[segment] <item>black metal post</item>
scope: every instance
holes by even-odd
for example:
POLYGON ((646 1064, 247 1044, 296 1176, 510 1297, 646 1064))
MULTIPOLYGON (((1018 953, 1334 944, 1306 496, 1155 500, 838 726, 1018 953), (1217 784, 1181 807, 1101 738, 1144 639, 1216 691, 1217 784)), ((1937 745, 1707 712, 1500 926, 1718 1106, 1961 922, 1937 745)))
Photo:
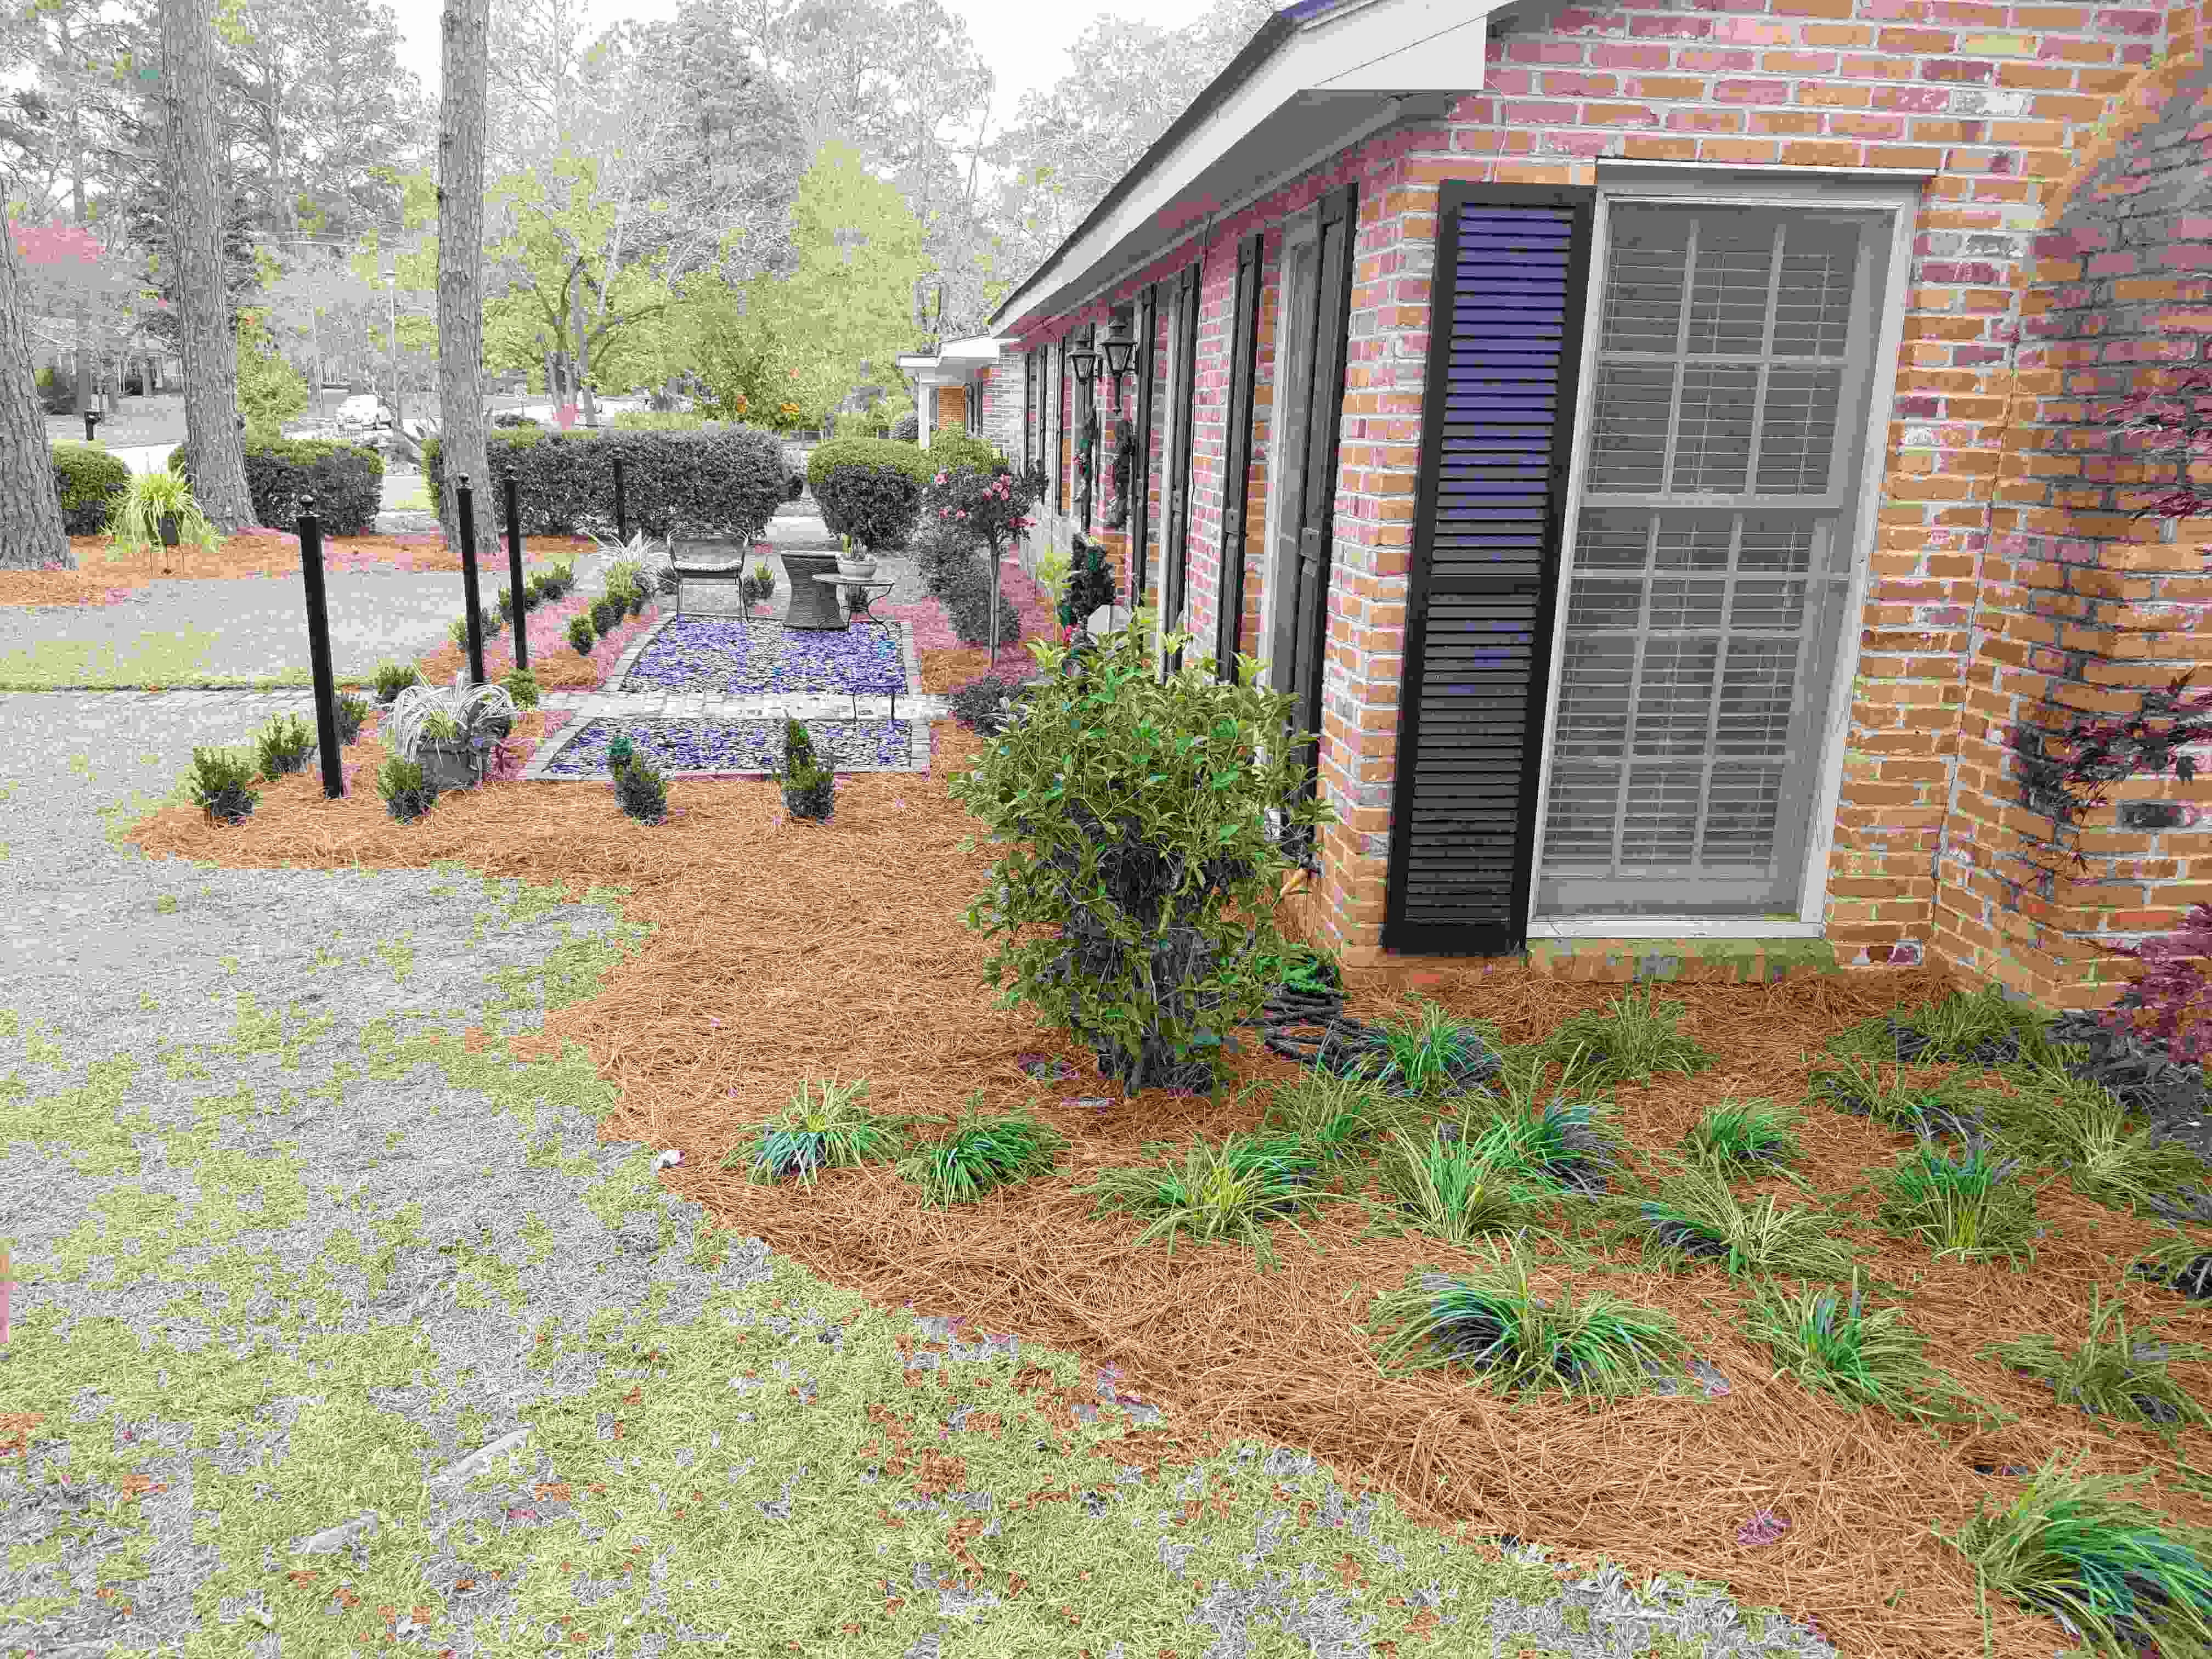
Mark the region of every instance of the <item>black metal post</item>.
POLYGON ((520 525, 518 482, 511 471, 503 478, 507 531, 509 576, 513 610, 511 622, 514 633, 515 661, 518 671, 528 668, 523 568, 522 534, 520 525))
POLYGON ((471 684, 480 686, 485 683, 478 575, 472 492, 468 474, 459 474, 456 480, 457 514, 462 549, 468 659, 471 684))
POLYGON ((624 460, 617 456, 611 462, 615 495, 615 514, 617 541, 627 543, 627 524, 624 460))
POLYGON ((328 626, 321 526, 313 510, 315 499, 311 495, 301 500, 299 529, 321 775, 327 799, 340 799, 344 793, 335 707, 334 678, 328 626))

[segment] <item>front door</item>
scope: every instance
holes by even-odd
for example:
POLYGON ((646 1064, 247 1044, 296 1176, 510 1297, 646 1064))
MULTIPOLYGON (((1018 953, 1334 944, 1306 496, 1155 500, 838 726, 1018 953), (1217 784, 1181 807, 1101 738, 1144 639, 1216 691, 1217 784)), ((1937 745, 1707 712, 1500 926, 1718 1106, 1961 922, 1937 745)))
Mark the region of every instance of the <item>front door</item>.
POLYGON ((1893 217, 1888 211, 1641 201, 1613 203, 1592 224, 1595 192, 1444 185, 1437 270, 1438 357, 1431 362, 1412 577, 1385 946, 1476 954, 1522 948, 1533 917, 1767 917, 1800 914, 1857 537, 1871 366, 1893 217))

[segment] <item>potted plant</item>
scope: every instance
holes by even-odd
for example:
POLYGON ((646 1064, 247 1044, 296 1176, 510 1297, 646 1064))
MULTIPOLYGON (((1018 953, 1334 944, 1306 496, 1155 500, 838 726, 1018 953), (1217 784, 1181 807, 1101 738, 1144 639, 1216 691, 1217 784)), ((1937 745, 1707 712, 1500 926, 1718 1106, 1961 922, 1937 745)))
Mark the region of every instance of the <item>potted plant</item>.
POLYGON ((383 727, 388 744, 401 758, 421 765, 429 783, 440 790, 470 787, 480 782, 488 768, 489 754, 513 730, 516 717, 515 703, 505 688, 493 684, 464 690, 464 674, 457 672, 453 689, 442 691, 413 684, 400 690, 383 727))
POLYGON ((212 553, 221 538, 198 507, 183 475, 159 467, 143 475, 136 475, 112 511, 108 528, 110 535, 132 551, 157 544, 163 549, 162 571, 166 574, 172 569, 168 552, 186 538, 212 553))
POLYGON ((856 550, 849 535, 841 536, 841 550, 838 556, 839 574, 860 580, 872 578, 878 568, 878 559, 866 549, 856 550))
POLYGON ((741 597, 749 615, 753 604, 765 602, 772 597, 775 583, 773 573, 764 561, 755 564, 751 570, 741 578, 739 583, 741 597))

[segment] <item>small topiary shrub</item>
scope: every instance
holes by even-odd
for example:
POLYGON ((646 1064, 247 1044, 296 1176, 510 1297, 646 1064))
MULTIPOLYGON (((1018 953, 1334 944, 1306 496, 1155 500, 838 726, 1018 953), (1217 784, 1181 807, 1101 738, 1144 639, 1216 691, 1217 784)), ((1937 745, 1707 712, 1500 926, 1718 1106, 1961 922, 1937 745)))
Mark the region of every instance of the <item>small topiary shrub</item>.
POLYGON ((635 759, 635 740, 626 732, 618 732, 609 743, 608 763, 611 774, 618 774, 635 759))
POLYGON ((515 598, 511 587, 503 586, 498 590, 496 603, 497 612, 503 622, 511 622, 514 615, 515 606, 515 598))
POLYGON ((597 634, 602 637, 612 632, 624 614, 626 608, 625 599, 609 594, 593 603, 589 612, 597 634))
POLYGON ((534 672, 519 668, 510 672, 500 683, 507 692, 510 698, 519 708, 535 708, 541 702, 541 689, 534 672))
POLYGON ((387 758, 377 773, 377 784, 391 817, 401 822, 415 822, 427 814, 434 804, 438 792, 418 762, 395 755, 387 758))
POLYGON ((200 806, 210 821, 234 824, 244 820, 258 805, 258 793, 249 787, 256 774, 254 763, 220 750, 195 747, 188 786, 192 800, 200 806))
POLYGON ((954 427, 934 431, 927 452, 932 472, 967 470, 988 475, 1009 469, 994 445, 954 427))
POLYGON ((795 719, 787 719, 782 767, 778 774, 787 810, 796 817, 826 823, 834 814, 834 767, 821 761, 805 725, 795 719))
POLYGON ((317 746, 318 739, 297 714, 275 718, 257 738, 256 750, 261 775, 271 780, 303 769, 309 753, 317 746))
POLYGON ((386 663, 380 665, 376 672, 377 702, 388 705, 395 700, 400 691, 408 686, 422 684, 419 670, 412 664, 386 663))
POLYGON ((922 491, 932 473, 927 459, 911 445, 867 438, 834 439, 816 447, 808 461, 807 480, 830 533, 852 537, 858 544, 876 552, 903 550, 921 515, 922 491))
POLYGON ((468 651, 469 637, 465 617, 454 622, 449 628, 449 635, 455 647, 465 653, 468 651))
POLYGON ((567 637, 570 645, 581 655, 589 656, 592 651, 597 640, 597 634, 591 617, 580 615, 571 619, 567 630, 567 637))
POLYGON ((64 529, 69 535, 98 534, 107 526, 117 502, 129 489, 131 474, 125 462, 102 447, 81 442, 60 441, 52 446, 52 468, 60 502, 64 529))
POLYGON ((666 817, 666 793, 664 776, 650 760, 635 756, 629 763, 613 772, 614 784, 620 804, 627 815, 641 822, 656 825, 666 817))

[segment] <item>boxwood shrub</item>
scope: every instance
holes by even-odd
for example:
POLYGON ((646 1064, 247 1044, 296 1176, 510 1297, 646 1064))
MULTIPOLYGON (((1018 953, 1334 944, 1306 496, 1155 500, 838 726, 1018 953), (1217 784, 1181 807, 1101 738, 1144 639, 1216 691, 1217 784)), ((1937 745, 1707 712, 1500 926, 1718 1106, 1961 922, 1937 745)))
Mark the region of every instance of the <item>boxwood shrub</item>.
POLYGON ((944 428, 933 433, 927 451, 930 477, 940 471, 955 471, 964 468, 988 474, 1008 468, 994 445, 957 428, 944 428))
MULTIPOLYGON (((623 459, 629 529, 657 537, 728 537, 749 543, 761 534, 785 495, 791 471, 777 439, 754 428, 726 426, 694 430, 662 430, 611 428, 577 430, 499 429, 487 434, 488 460, 494 476, 514 471, 525 535, 611 535, 615 528, 612 462, 623 459)), ((434 437, 423 444, 424 479, 434 500, 443 498, 445 471, 441 442, 434 437)), ((478 480, 476 497, 479 519, 489 509, 503 526, 504 507, 478 480)))
POLYGON ((66 533, 72 535, 98 534, 106 528, 115 501, 129 489, 131 474, 126 463, 100 446, 64 440, 52 444, 52 466, 66 533))
MULTIPOLYGON (((257 525, 296 532, 301 500, 312 495, 325 535, 352 536, 372 532, 380 505, 384 464, 380 453, 369 447, 324 441, 279 439, 248 439, 244 445, 246 480, 257 525)), ((191 462, 186 446, 179 445, 170 455, 168 467, 191 481, 191 462)))
POLYGON ((933 472, 927 455, 912 446, 884 438, 835 438, 816 447, 807 463, 807 480, 828 530, 832 535, 850 535, 862 548, 893 552, 906 548, 920 516, 922 490, 933 472))

